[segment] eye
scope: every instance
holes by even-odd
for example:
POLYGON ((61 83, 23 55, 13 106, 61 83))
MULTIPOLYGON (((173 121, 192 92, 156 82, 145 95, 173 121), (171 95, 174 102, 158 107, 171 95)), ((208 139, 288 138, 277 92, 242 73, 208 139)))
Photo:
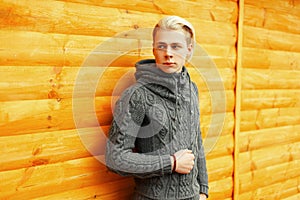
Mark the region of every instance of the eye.
POLYGON ((170 46, 173 48, 171 49, 177 50, 183 47, 180 46, 182 45, 174 44, 170 46))
POLYGON ((165 45, 159 45, 158 44, 157 49, 162 50, 166 49, 168 47, 165 45))

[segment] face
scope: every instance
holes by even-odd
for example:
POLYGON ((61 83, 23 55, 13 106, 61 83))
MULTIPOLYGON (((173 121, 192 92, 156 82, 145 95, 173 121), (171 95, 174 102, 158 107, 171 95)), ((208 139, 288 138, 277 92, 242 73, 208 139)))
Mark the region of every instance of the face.
POLYGON ((192 44, 188 45, 186 40, 186 36, 180 31, 159 29, 156 33, 153 44, 153 52, 156 62, 157 67, 166 73, 177 73, 181 72, 182 68, 184 65, 188 56, 192 53, 192 44))

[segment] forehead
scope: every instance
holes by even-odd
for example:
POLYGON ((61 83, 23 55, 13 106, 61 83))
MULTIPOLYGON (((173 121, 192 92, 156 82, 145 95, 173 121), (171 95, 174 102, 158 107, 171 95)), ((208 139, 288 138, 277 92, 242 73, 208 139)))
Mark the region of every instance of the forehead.
POLYGON ((154 38, 154 42, 157 43, 165 43, 169 44, 174 43, 179 43, 186 44, 186 38, 183 32, 182 31, 172 30, 158 29, 154 38))

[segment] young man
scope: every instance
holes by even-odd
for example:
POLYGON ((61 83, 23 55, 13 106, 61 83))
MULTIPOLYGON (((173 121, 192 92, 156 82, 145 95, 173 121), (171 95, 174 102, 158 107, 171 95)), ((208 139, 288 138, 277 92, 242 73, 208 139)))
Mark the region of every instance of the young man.
POLYGON ((191 80, 185 65, 186 61, 192 56, 195 37, 194 29, 190 23, 178 16, 169 16, 160 20, 153 30, 153 53, 156 60, 142 60, 136 64, 136 83, 125 91, 117 102, 107 144, 106 155, 106 163, 109 169, 121 175, 132 175, 135 179, 136 185, 133 199, 145 200, 150 199, 168 200, 172 199, 201 200, 206 199, 208 195, 208 181, 205 157, 202 142, 199 120, 198 91, 196 86, 191 80))

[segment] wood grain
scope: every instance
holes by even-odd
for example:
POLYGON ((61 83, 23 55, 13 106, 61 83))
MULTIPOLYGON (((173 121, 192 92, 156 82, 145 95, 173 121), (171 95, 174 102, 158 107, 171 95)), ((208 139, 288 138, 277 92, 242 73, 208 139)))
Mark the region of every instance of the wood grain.
POLYGON ((95 158, 103 159, 105 140, 112 117, 112 108, 114 103, 128 86, 133 83, 134 64, 141 59, 152 58, 151 31, 143 32, 144 29, 151 30, 158 20, 167 15, 179 15, 190 21, 196 28, 197 49, 191 63, 187 64, 191 76, 198 86, 201 112, 201 127, 209 175, 210 199, 283 199, 290 200, 299 199, 300 129, 300 87, 299 83, 300 71, 300 27, 300 3, 295 0, 246 0, 200 1, 194 0, 174 1, 120 1, 53 0, 33 1, 2 0, 0 4, 0 143, 0 199, 108 199, 129 199, 134 189, 133 178, 123 178, 108 171, 105 165, 95 158), (103 132, 103 137, 98 137, 100 127, 103 132), (93 156, 91 149, 98 153, 98 157, 93 156))
POLYGON ((45 196, 79 188, 102 184, 118 180, 120 177, 106 170, 108 169, 93 157, 88 157, 86 158, 78 159, 52 164, 42 165, 8 171, 4 171, 0 172, 1 180, 3 180, 0 184, 1 198, 8 199, 26 198, 27 199, 41 196, 45 196))
MULTIPOLYGON (((71 98, 75 93, 77 97, 86 97, 90 92, 94 92, 94 95, 99 96, 106 96, 117 95, 112 92, 120 91, 119 93, 134 82, 134 75, 135 69, 127 67, 116 67, 100 68, 86 67, 81 69, 72 67, 54 67, 48 66, 40 67, 20 66, 16 68, 13 66, 4 66, 0 68, 1 77, 0 84, 0 100, 3 101, 28 100, 39 99, 56 99, 58 100, 71 98)), ((189 70, 193 80, 198 86, 200 92, 206 92, 209 90, 212 92, 219 90, 225 93, 225 90, 230 90, 234 88, 235 80, 234 81, 235 73, 233 69, 226 68, 216 69, 204 68, 199 70, 194 68, 189 70), (212 77, 209 73, 215 73, 217 77, 212 77)))
MULTIPOLYGON (((94 36, 99 35, 107 37, 111 37, 118 33, 139 28, 153 28, 162 16, 164 15, 152 13, 133 11, 129 11, 124 9, 110 8, 73 3, 47 0, 46 2, 35 2, 29 6, 26 2, 14 1, 1 3, 1 11, 6 17, 3 21, 0 26, 1 29, 10 30, 28 30, 45 33, 62 33, 67 34, 90 35, 94 36)), ((193 25, 194 23, 195 28, 200 30, 196 36, 198 41, 202 41, 202 38, 205 38, 205 43, 208 43, 234 45, 236 37, 236 28, 234 24, 222 22, 201 20, 194 18, 187 18, 193 25), (222 32, 222 34, 217 33, 222 32)))
POLYGON ((266 129, 249 131, 245 131, 240 134, 240 152, 249 151, 263 148, 271 146, 281 145, 286 144, 298 142, 300 139, 299 130, 299 123, 298 125, 294 125, 279 127, 270 128, 266 129))
POLYGON ((244 47, 242 51, 243 51, 242 63, 244 68, 266 69, 273 70, 280 70, 299 71, 300 67, 299 61, 300 57, 300 53, 298 52, 283 51, 277 50, 279 51, 267 49, 261 49, 244 47))
POLYGON ((68 2, 73 2, 98 6, 112 8, 127 9, 143 12, 157 13, 161 14, 176 15, 180 14, 181 16, 186 18, 195 17, 201 16, 202 19, 214 21, 219 21, 231 23, 235 23, 237 16, 237 6, 235 2, 229 1, 220 1, 222 2, 214 1, 209 1, 209 3, 198 1, 199 2, 187 1, 183 2, 173 1, 151 1, 136 1, 138 0, 130 1, 123 1, 119 0, 111 2, 105 1, 98 1, 94 0, 90 1, 84 0, 65 0, 68 2), (187 12, 182 12, 183 9, 187 12))

